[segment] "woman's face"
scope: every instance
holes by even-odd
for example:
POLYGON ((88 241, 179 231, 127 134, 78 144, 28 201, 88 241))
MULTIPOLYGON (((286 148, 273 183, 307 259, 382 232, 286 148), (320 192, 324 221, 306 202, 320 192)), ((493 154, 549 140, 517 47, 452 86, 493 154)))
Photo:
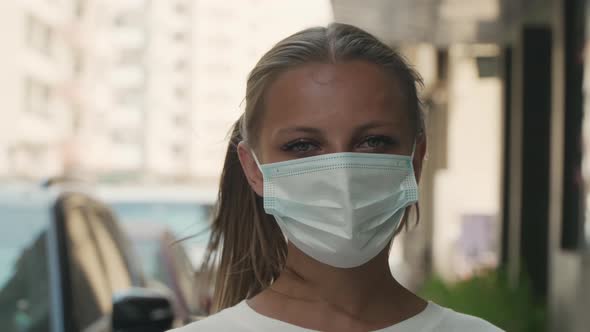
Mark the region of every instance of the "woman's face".
MULTIPOLYGON (((264 164, 330 153, 353 152, 410 155, 414 141, 415 132, 405 100, 396 81, 387 76, 377 65, 361 61, 352 61, 336 64, 311 63, 280 74, 266 92, 264 109, 259 126, 256 154, 260 162, 264 164)), ((246 145, 240 144, 238 150, 241 162, 250 183, 258 194, 262 196, 262 176, 246 145)), ((420 169, 416 169, 417 176, 420 169)))

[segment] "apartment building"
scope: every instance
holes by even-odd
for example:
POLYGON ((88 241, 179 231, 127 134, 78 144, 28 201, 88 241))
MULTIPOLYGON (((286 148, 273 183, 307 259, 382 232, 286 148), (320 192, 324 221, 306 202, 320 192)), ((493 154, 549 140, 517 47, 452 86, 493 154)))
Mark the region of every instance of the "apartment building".
POLYGON ((3 1, 0 5, 0 14, 3 27, 0 32, 4 52, 0 56, 0 67, 3 74, 0 78, 0 87, 2 99, 2 110, 0 114, 0 176, 13 176, 29 178, 38 178, 61 172, 66 167, 64 160, 67 148, 67 138, 73 131, 76 107, 76 97, 69 88, 73 84, 77 69, 76 65, 77 49, 68 37, 69 23, 76 20, 78 12, 78 1, 52 1, 31 0, 27 1, 3 1))
POLYGON ((187 123, 182 117, 190 113, 190 96, 184 92, 190 84, 190 76, 186 70, 190 65, 190 1, 151 1, 139 0, 117 1, 113 0, 93 1, 88 0, 86 6, 84 38, 87 42, 83 57, 87 61, 82 80, 86 104, 83 108, 84 125, 76 142, 78 161, 82 169, 101 178, 112 179, 138 180, 150 175, 160 175, 171 176, 183 173, 188 161, 183 143, 189 140, 173 127, 177 123, 187 123))
POLYGON ((0 61, 7 74, 0 83, 4 88, 7 111, 0 115, 2 130, 0 153, 0 172, 9 175, 25 173, 34 178, 70 171, 96 175, 98 179, 112 181, 173 181, 186 180, 214 186, 218 181, 227 141, 226 134, 242 110, 247 74, 262 54, 281 38, 308 26, 328 24, 332 18, 330 2, 312 0, 279 2, 267 0, 249 0, 233 2, 206 0, 175 0, 159 1, 137 0, 34 0, 1 4, 6 47, 20 53, 6 53, 0 61))

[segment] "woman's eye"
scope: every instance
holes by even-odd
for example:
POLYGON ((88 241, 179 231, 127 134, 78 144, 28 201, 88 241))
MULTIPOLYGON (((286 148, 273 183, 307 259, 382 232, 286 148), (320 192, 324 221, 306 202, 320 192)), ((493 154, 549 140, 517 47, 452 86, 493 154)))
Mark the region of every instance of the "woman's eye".
POLYGON ((384 136, 371 136, 366 138, 359 144, 358 148, 363 149, 382 149, 387 148, 393 145, 394 144, 394 140, 390 137, 384 136))
POLYGON ((294 142, 288 143, 281 148, 285 151, 291 151, 297 153, 304 153, 312 151, 318 148, 317 145, 314 144, 310 142, 302 141, 296 141, 294 142))

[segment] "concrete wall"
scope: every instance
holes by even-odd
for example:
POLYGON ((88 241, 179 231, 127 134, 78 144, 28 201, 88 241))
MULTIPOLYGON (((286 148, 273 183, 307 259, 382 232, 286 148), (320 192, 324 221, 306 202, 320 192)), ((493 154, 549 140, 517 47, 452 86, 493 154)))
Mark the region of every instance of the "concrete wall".
MULTIPOLYGON (((494 231, 498 229, 500 208, 501 148, 501 80, 497 77, 479 78, 474 55, 478 53, 478 46, 455 45, 450 47, 449 60, 447 134, 447 167, 435 174, 434 192, 433 259, 435 270, 443 276, 450 279, 467 276, 471 273, 459 247, 463 218, 469 215, 487 216, 492 222, 494 231)), ((491 55, 497 55, 496 47, 479 47, 487 52, 491 49, 491 55)), ((494 265, 495 257, 490 257, 490 265, 494 265)), ((431 140, 438 139, 432 136, 431 140)))
MULTIPOLYGON (((564 25, 566 18, 564 14, 564 1, 554 0, 548 8, 553 14, 550 21, 554 31, 553 66, 553 99, 551 152, 554 157, 552 158, 550 216, 550 236, 549 241, 550 247, 549 257, 550 261, 549 278, 549 314, 551 331, 566 331, 579 332, 586 331, 590 325, 590 316, 588 312, 590 305, 590 255, 587 248, 582 247, 577 250, 562 250, 561 245, 562 207, 563 183, 563 166, 564 141, 565 69, 564 65, 565 53, 564 25)), ((585 80, 585 90, 586 99, 589 94, 587 89, 588 85, 585 80)), ((585 111, 587 120, 590 109, 586 107, 585 111)), ((590 55, 585 58, 586 64, 590 63, 590 55)))
MULTIPOLYGON (((586 331, 590 323, 588 312, 590 294, 588 285, 590 281, 589 255, 583 247, 573 250, 564 250, 561 245, 563 217, 564 152, 568 147, 564 146, 565 104, 565 51, 564 24, 567 19, 564 15, 564 0, 552 0, 550 1, 524 1, 527 15, 521 17, 510 33, 512 37, 513 54, 512 93, 513 97, 511 113, 512 119, 512 133, 518 133, 522 126, 522 85, 526 83, 526 78, 522 76, 522 41, 520 36, 524 26, 534 27, 543 26, 550 27, 552 36, 551 95, 551 110, 549 184, 549 224, 548 253, 539 253, 548 255, 548 307, 549 331, 569 331, 576 332, 586 331)), ((522 143, 517 134, 512 135, 510 160, 511 164, 510 173, 511 178, 509 192, 510 201, 509 230, 509 268, 515 280, 517 272, 522 269, 521 254, 521 241, 526 241, 526 235, 520 233, 521 223, 521 195, 527 191, 520 186, 521 181, 522 143)))

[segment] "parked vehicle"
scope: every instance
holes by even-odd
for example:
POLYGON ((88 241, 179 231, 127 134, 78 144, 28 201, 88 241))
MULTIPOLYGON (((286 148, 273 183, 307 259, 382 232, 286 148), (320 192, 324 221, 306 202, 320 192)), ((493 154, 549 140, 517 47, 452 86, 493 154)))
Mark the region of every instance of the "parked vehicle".
POLYGON ((195 314, 208 314, 213 290, 207 285, 205 273, 201 269, 210 234, 210 225, 211 215, 216 199, 216 191, 212 190, 195 189, 187 186, 103 186, 98 191, 101 198, 108 203, 118 216, 122 223, 131 227, 130 234, 137 232, 143 226, 132 226, 139 224, 148 224, 161 225, 169 230, 173 242, 184 248, 192 263, 194 274, 192 287, 197 290, 194 297, 198 302, 197 310, 191 312, 191 317, 195 314))
POLYGON ((184 246, 177 242, 171 231, 165 226, 159 224, 137 222, 139 223, 126 223, 124 228, 127 230, 145 274, 147 277, 163 284, 172 291, 174 302, 175 316, 184 324, 194 321, 197 317, 208 313, 207 299, 199 295, 198 282, 191 262, 185 250, 184 246))
POLYGON ((130 243, 107 207, 82 190, 61 188, 15 187, 3 186, 0 190, 0 272, 0 325, 2 332, 68 332, 91 331, 103 332, 122 331, 145 331, 160 332, 171 328, 174 318, 170 299, 163 293, 148 289, 142 270, 136 262, 130 243))

